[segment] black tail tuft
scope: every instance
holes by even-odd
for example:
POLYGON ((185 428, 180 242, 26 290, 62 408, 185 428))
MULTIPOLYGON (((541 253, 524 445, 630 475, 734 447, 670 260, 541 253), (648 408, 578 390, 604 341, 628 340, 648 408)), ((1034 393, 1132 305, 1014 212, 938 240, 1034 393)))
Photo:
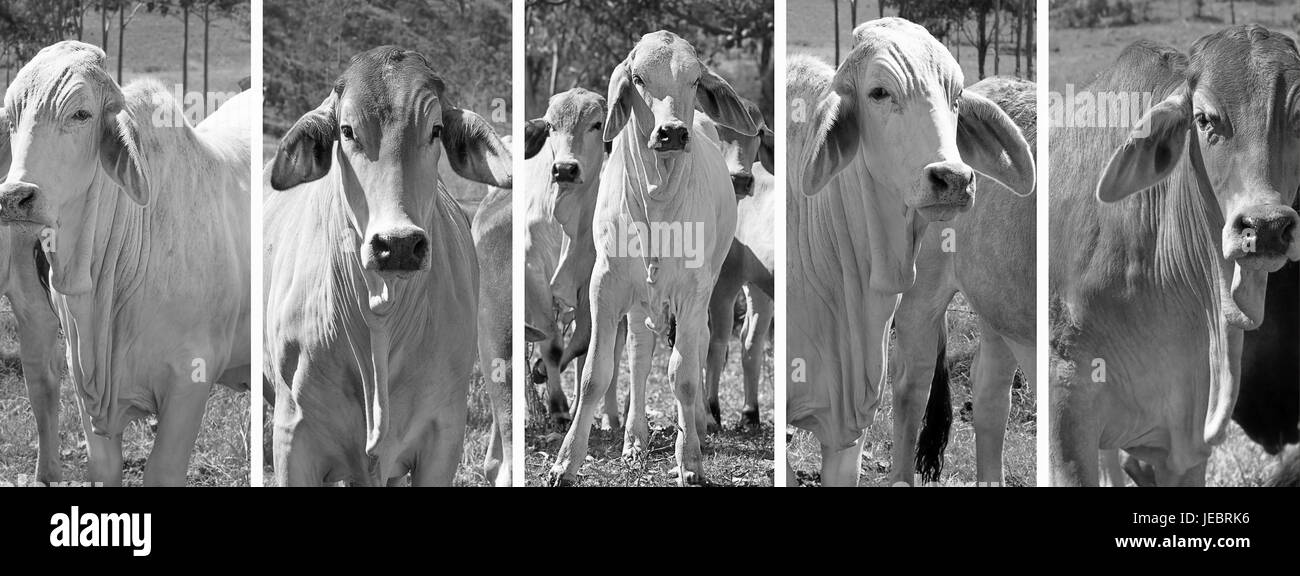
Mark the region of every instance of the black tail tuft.
POLYGON ((921 430, 917 444, 915 466, 922 483, 939 482, 944 462, 944 455, 952 422, 952 410, 948 371, 946 361, 946 342, 941 335, 934 373, 921 430))
POLYGON ((33 256, 36 268, 39 283, 45 295, 47 303, 50 307, 51 311, 54 311, 51 293, 50 280, 50 264, 42 249, 40 239, 35 241, 33 249, 33 256))

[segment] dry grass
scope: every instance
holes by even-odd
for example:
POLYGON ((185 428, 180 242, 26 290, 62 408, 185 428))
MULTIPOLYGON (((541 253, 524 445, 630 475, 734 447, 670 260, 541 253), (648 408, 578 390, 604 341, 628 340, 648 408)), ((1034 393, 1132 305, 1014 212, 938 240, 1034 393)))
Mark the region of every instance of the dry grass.
MULTIPOLYGON (((190 461, 188 483, 192 486, 247 486, 249 482, 248 394, 235 392, 223 386, 215 385, 206 406, 203 425, 190 461)), ((28 400, 20 363, 15 321, 8 300, 0 300, 0 440, 0 481, 23 483, 32 479, 36 468, 37 442, 35 419, 28 400)), ((73 383, 65 374, 61 386, 59 433, 64 480, 71 482, 85 481, 86 445, 81 425, 73 383)), ((146 461, 154 440, 151 419, 130 424, 123 436, 124 485, 141 486, 146 461)))
MULTIPOLYGON (((720 398, 725 430, 703 437, 704 469, 710 486, 771 486, 773 482, 773 374, 771 348, 766 355, 759 390, 760 426, 755 429, 741 429, 739 411, 743 403, 743 377, 740 365, 740 345, 733 338, 720 386, 720 398)), ((578 486, 675 486, 676 401, 668 380, 667 367, 670 350, 661 343, 656 349, 647 383, 647 418, 650 430, 649 451, 643 462, 634 467, 621 459, 624 429, 611 430, 593 426, 587 459, 579 474, 578 486)), ((531 423, 526 430, 526 483, 530 486, 546 486, 548 472, 566 432, 547 423, 531 423)), ((624 402, 631 379, 629 361, 619 363, 620 403, 624 402)), ((572 367, 564 374, 564 389, 576 411, 575 380, 572 367)))

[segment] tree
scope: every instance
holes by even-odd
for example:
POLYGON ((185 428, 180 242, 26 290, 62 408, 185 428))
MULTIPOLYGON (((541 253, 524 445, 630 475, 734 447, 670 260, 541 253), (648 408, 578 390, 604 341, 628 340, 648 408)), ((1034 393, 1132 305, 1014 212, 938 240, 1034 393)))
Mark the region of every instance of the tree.
POLYGON ((199 17, 203 24, 203 69, 202 76, 203 96, 205 108, 210 94, 209 85, 209 67, 210 43, 209 39, 212 20, 227 16, 244 3, 243 0, 197 0, 200 4, 199 17))

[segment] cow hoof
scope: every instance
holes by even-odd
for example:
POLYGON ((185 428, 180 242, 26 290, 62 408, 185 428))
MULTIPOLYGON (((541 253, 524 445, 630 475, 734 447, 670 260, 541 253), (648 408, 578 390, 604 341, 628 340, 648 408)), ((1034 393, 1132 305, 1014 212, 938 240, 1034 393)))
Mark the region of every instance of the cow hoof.
POLYGON ((569 487, 574 485, 574 480, 571 475, 551 471, 546 482, 549 487, 569 487))
POLYGON ((559 411, 551 413, 551 418, 555 426, 559 428, 567 428, 567 427, 571 421, 571 417, 568 411, 559 411))
POLYGON ((760 425, 760 421, 759 410, 756 408, 746 408, 742 411, 741 428, 750 428, 757 429, 760 425))
POLYGON ((636 445, 630 445, 625 447, 622 454, 622 458, 628 466, 638 468, 644 465, 645 457, 645 451, 643 447, 636 445))
POLYGON ((679 480, 678 484, 683 487, 690 486, 705 486, 705 478, 702 472, 688 471, 679 475, 679 480))
POLYGON ((621 422, 617 416, 612 416, 606 415, 602 417, 601 426, 602 430, 616 430, 620 428, 621 422))
POLYGON ((723 428, 720 423, 716 420, 710 419, 706 425, 705 428, 707 434, 713 434, 721 432, 723 428))

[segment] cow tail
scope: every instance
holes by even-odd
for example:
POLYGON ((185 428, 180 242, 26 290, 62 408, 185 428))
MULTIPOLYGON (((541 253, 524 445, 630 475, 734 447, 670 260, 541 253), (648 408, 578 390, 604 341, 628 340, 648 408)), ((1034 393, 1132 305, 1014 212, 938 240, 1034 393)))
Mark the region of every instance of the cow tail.
POLYGON ((34 241, 33 256, 37 273, 38 281, 44 293, 47 304, 52 312, 57 316, 53 303, 52 298, 50 282, 50 264, 42 248, 40 239, 34 241))
POLYGON ((939 481, 944 461, 944 456, 952 422, 952 413, 949 377, 946 361, 946 340, 940 335, 936 364, 920 433, 918 439, 915 461, 916 471, 922 483, 933 483, 939 481))

